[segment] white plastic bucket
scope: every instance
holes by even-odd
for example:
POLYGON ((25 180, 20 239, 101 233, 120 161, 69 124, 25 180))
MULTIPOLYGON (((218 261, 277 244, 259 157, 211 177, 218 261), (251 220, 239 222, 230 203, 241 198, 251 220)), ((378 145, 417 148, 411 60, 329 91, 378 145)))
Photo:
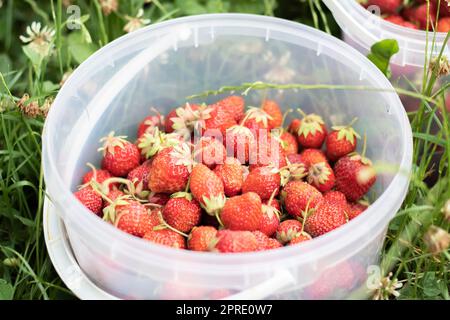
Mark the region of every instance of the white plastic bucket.
MULTIPOLYGON (((83 173, 87 171, 86 163, 99 161, 98 140, 112 130, 135 139, 136 124, 155 107, 164 113, 185 102, 186 96, 209 89, 255 81, 271 81, 275 73, 277 80, 293 83, 363 86, 392 89, 389 82, 376 67, 355 50, 335 38, 309 27, 279 19, 260 16, 235 14, 215 14, 176 19, 148 27, 118 39, 97 52, 77 69, 58 94, 45 124, 43 139, 43 163, 47 192, 55 211, 61 217, 77 264, 94 285, 111 296, 130 299, 158 299, 181 298, 209 299, 229 297, 238 298, 301 298, 305 299, 363 297, 368 293, 364 288, 367 267, 378 263, 380 250, 388 223, 402 203, 408 187, 408 175, 412 159, 412 134, 405 112, 395 92, 368 90, 271 90, 266 94, 279 102, 284 109, 301 106, 306 112, 317 112, 325 116, 328 125, 348 122, 355 117, 359 118, 356 129, 368 135, 368 156, 375 161, 398 165, 404 173, 379 175, 371 197, 380 196, 365 213, 337 230, 299 246, 293 246, 265 252, 225 255, 177 250, 150 243, 121 232, 88 211, 72 195, 83 173)), ((260 100, 263 93, 254 91, 245 98, 250 106, 260 100)), ((214 101, 220 97, 209 97, 206 102, 214 101)))

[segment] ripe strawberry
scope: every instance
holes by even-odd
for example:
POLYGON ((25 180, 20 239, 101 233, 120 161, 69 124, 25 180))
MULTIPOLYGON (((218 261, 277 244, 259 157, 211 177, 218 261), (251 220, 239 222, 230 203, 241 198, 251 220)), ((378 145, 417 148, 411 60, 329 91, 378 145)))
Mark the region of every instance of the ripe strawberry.
POLYGON ((218 136, 219 132, 223 138, 226 134, 226 130, 238 124, 237 123, 233 115, 227 110, 223 108, 213 105, 209 105, 208 108, 208 118, 204 120, 204 128, 207 134, 218 136))
POLYGON ((202 137, 196 144, 194 148, 194 158, 198 163, 202 163, 207 166, 211 169, 215 167, 216 165, 224 163, 226 158, 227 154, 226 150, 223 144, 218 140, 214 138, 210 137, 202 137))
POLYGON ((216 238, 212 241, 210 249, 212 251, 224 253, 238 253, 256 251, 258 248, 258 242, 254 234, 248 231, 239 231, 225 230, 221 230, 216 233, 216 238))
POLYGON ((215 103, 214 106, 220 109, 222 109, 232 114, 236 122, 240 122, 244 116, 245 103, 244 99, 240 96, 229 96, 215 103))
POLYGON ((274 249, 282 247, 282 244, 275 239, 269 237, 263 233, 259 231, 253 231, 252 233, 255 237, 257 241, 258 245, 257 246, 257 251, 262 251, 274 249))
POLYGON ((156 115, 152 115, 148 116, 142 120, 138 127, 137 135, 138 139, 144 135, 144 133, 148 132, 150 133, 155 129, 153 128, 158 127, 160 129, 164 128, 165 122, 164 123, 164 118, 165 117, 158 113, 156 115))
POLYGON ((244 168, 238 160, 234 158, 226 158, 224 165, 217 165, 214 170, 214 173, 223 181, 225 195, 228 197, 232 197, 241 193, 243 182, 244 184, 244 168))
POLYGON ((303 242, 311 240, 312 238, 309 234, 303 231, 297 236, 291 240, 288 244, 289 246, 294 245, 296 245, 303 242))
POLYGON ((309 170, 312 165, 319 163, 326 162, 328 161, 326 157, 322 151, 317 149, 306 149, 304 150, 303 150, 300 157, 300 161, 304 163, 306 170, 310 171, 309 170))
POLYGON ((288 132, 283 132, 280 136, 281 142, 284 152, 287 156, 298 153, 299 146, 296 138, 294 135, 288 132))
POLYGON ((255 142, 255 138, 251 130, 244 126, 240 125, 236 125, 227 129, 226 134, 224 138, 224 144, 227 150, 228 156, 236 158, 243 164, 247 163, 249 160, 249 154, 251 147, 255 142))
POLYGON ((385 20, 398 25, 403 25, 405 21, 402 16, 395 14, 393 15, 391 15, 384 18, 385 20))
POLYGON ((189 250, 198 251, 209 251, 209 247, 212 241, 216 237, 217 229, 211 226, 200 226, 198 227, 194 227, 191 232, 187 240, 187 246, 189 250))
POLYGON ((327 191, 323 196, 325 201, 333 202, 335 201, 340 202, 343 204, 347 204, 347 201, 345 196, 342 192, 338 191, 327 191))
POLYGON ((83 176, 82 183, 83 185, 87 184, 92 181, 96 181, 100 184, 104 182, 106 180, 110 178, 112 178, 112 176, 109 171, 100 169, 97 169, 93 168, 92 170, 88 172, 83 176))
POLYGON ((237 230, 254 231, 259 229, 263 218, 262 209, 262 203, 260 198, 256 193, 250 192, 242 195, 233 197, 228 199, 225 204, 220 215, 220 218, 225 228, 232 230, 237 230))
POLYGON ((83 188, 75 192, 74 195, 84 206, 94 213, 99 216, 102 216, 102 207, 103 201, 101 196, 95 191, 92 188, 86 187, 83 188))
POLYGON ((326 143, 326 147, 327 151, 326 154, 329 160, 333 162, 346 155, 355 151, 357 146, 357 141, 360 137, 358 133, 354 130, 351 125, 345 126, 336 126, 332 127, 333 131, 327 136, 326 143))
POLYGON ((394 14, 399 10, 403 3, 403 0, 368 0, 367 5, 370 6, 375 5, 373 6, 378 6, 380 9, 382 14, 394 14))
POLYGON ((222 181, 216 174, 203 164, 197 164, 193 169, 190 178, 190 189, 193 196, 210 215, 217 215, 223 207, 225 203, 224 186, 222 181))
POLYGON ((262 200, 269 199, 275 191, 275 196, 278 195, 281 181, 280 175, 277 170, 270 167, 258 167, 251 171, 244 182, 242 189, 242 193, 253 192, 259 195, 262 200))
POLYGON ((305 114, 296 133, 299 144, 303 147, 306 148, 320 149, 327 135, 327 130, 324 122, 322 118, 315 114, 311 114, 307 115, 305 114))
MULTIPOLYGON (((287 155, 287 160, 292 164, 299 164, 303 163, 302 159, 301 154, 291 154, 287 155)), ((318 150, 316 149, 310 149, 313 150, 318 150)))
POLYGON ((262 208, 263 218, 260 226, 258 230, 270 237, 275 233, 280 223, 280 219, 279 216, 281 215, 279 202, 276 200, 270 200, 270 199, 263 202, 262 208))
POLYGON ((296 118, 292 120, 288 128, 288 132, 294 135, 295 136, 297 136, 298 131, 300 128, 301 124, 301 120, 297 118, 296 118))
MULTIPOLYGON (((107 196, 107 198, 113 202, 120 197, 126 196, 124 195, 126 194, 122 191, 118 189, 112 189, 114 190, 110 190, 106 196, 107 196)), ((103 208, 105 208, 111 204, 107 201, 104 201, 103 206, 103 208)))
POLYGON ((149 179, 151 167, 151 162, 149 161, 145 161, 144 163, 129 172, 127 176, 127 179, 131 181, 134 185, 136 189, 136 192, 139 193, 145 190, 149 190, 148 183, 149 185, 149 179))
POLYGON ((305 231, 313 237, 317 237, 324 234, 329 232, 339 227, 347 222, 346 212, 345 211, 347 207, 343 205, 339 202, 330 202, 324 200, 319 203, 316 207, 314 211, 312 211, 306 216, 305 221, 305 231))
POLYGON ((428 29, 431 31, 436 22, 436 11, 437 13, 436 7, 431 1, 430 3, 430 8, 429 15, 428 14, 428 8, 426 3, 423 4, 413 9, 412 14, 412 15, 409 20, 414 23, 418 23, 421 29, 425 30, 427 29, 427 25, 428 17, 429 16, 429 23, 428 29))
POLYGON ((188 181, 192 164, 190 147, 187 144, 183 143, 177 146, 166 148, 161 151, 153 158, 150 169, 149 188, 153 193, 172 193, 184 190, 188 181))
POLYGON ((172 227, 180 231, 185 233, 189 233, 193 228, 199 224, 201 216, 201 208, 199 204, 196 200, 192 200, 192 196, 190 194, 180 193, 176 195, 175 193, 176 197, 169 200, 165 206, 162 213, 164 220, 172 227))
POLYGON ((116 208, 116 215, 114 223, 117 228, 132 235, 139 237, 143 237, 147 232, 151 231, 155 227, 153 218, 152 220, 149 213, 146 207, 137 201, 131 200, 125 205, 121 205, 116 208))
POLYGON ((376 173, 372 166, 370 160, 358 154, 353 155, 349 155, 342 158, 337 162, 334 168, 336 177, 336 189, 344 193, 348 201, 354 202, 358 200, 367 193, 376 180, 376 173))
POLYGON ((169 229, 163 229, 161 230, 152 230, 148 232, 144 235, 143 239, 157 244, 167 246, 178 249, 186 249, 185 240, 183 236, 169 229))
POLYGON ((300 236, 303 232, 303 228, 302 223, 297 220, 291 220, 293 219, 289 220, 286 220, 282 222, 281 222, 276 231, 276 237, 279 242, 283 244, 289 243, 289 242, 295 238, 300 236))
POLYGON ((255 144, 251 146, 250 153, 249 164, 250 162, 250 171, 251 171, 258 167, 270 166, 278 169, 286 167, 287 163, 286 156, 282 146, 279 140, 274 136, 261 131, 255 144))
POLYGON ((250 129, 255 137, 258 137, 261 132, 267 133, 271 128, 269 126, 270 121, 272 118, 268 113, 261 108, 254 107, 250 107, 247 111, 243 120, 242 121, 242 125, 250 129))
POLYGON ((100 141, 104 142, 103 146, 98 150, 103 152, 102 168, 109 171, 112 175, 120 177, 125 177, 129 172, 140 164, 140 153, 137 146, 125 140, 126 137, 122 136, 114 137, 114 133, 112 131, 108 136, 101 139, 100 141))
POLYGON ((437 31, 440 32, 448 33, 450 30, 450 17, 444 17, 446 18, 441 18, 438 23, 438 26, 437 31))
POLYGON ((333 171, 330 165, 326 162, 321 162, 310 166, 310 167, 307 179, 308 183, 317 188, 321 193, 326 192, 330 190, 334 187, 335 183, 335 176, 333 171))
POLYGON ((268 129, 271 130, 275 128, 277 128, 281 126, 283 121, 283 114, 279 106, 275 101, 271 100, 265 100, 262 105, 262 109, 268 116, 269 114, 268 125, 268 129))
POLYGON ((362 201, 355 203, 350 203, 348 207, 349 207, 349 210, 347 212, 348 219, 351 220, 357 217, 358 216, 368 208, 368 204, 362 201))
POLYGON ((199 105, 186 103, 185 105, 172 110, 166 117, 165 126, 165 133, 171 133, 175 131, 182 132, 184 134, 192 132, 194 128, 200 120, 201 116, 199 111, 200 107, 199 105))
POLYGON ((302 181, 290 181, 285 187, 281 193, 281 196, 284 202, 285 209, 291 216, 296 217, 301 217, 304 211, 310 210, 316 207, 323 198, 322 194, 314 187, 302 181))

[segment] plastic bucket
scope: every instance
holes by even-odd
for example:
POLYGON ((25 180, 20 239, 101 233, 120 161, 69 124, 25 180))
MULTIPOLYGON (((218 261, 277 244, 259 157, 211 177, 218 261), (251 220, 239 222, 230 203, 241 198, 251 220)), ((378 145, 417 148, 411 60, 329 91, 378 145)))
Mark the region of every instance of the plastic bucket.
MULTIPOLYGON (((387 225, 402 203, 408 187, 408 175, 412 160, 412 134, 405 112, 397 95, 391 91, 340 89, 251 91, 245 100, 249 106, 258 102, 264 94, 278 101, 285 109, 300 106, 307 112, 315 111, 325 116, 328 125, 348 122, 355 117, 360 118, 355 129, 368 134, 368 156, 375 161, 398 165, 404 173, 380 175, 371 196, 377 199, 365 213, 337 230, 302 245, 264 252, 225 255, 176 250, 150 243, 121 232, 88 211, 72 195, 87 168, 86 163, 101 160, 97 152, 98 140, 112 130, 134 139, 136 124, 155 107, 164 113, 185 102, 189 95, 225 85, 236 85, 246 82, 260 81, 357 86, 392 89, 391 85, 378 69, 358 52, 339 40, 312 28, 279 19, 260 16, 235 14, 218 14, 188 17, 157 24, 122 37, 98 51, 76 70, 58 94, 45 124, 43 140, 43 166, 48 195, 55 210, 61 217, 77 264, 94 285, 113 296, 131 299, 160 299, 179 298, 208 299, 229 297, 254 299, 267 298, 334 298, 365 297, 366 267, 377 264, 387 225)), ((209 97, 206 102, 216 101, 220 97, 209 97)))

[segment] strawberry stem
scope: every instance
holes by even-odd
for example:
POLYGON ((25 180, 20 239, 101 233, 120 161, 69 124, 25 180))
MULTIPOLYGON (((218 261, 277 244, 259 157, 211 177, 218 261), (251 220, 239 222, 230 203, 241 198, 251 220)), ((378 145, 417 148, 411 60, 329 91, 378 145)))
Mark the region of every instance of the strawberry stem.
POLYGON ((365 156, 367 148, 367 137, 366 133, 364 133, 363 148, 361 156, 363 158, 365 158, 365 156))
POLYGON ((290 109, 286 111, 283 115, 281 127, 284 128, 284 124, 286 119, 289 114, 293 112, 293 109, 290 109))
POLYGON ((301 108, 297 108, 297 112, 304 118, 308 117, 307 116, 307 115, 301 108))

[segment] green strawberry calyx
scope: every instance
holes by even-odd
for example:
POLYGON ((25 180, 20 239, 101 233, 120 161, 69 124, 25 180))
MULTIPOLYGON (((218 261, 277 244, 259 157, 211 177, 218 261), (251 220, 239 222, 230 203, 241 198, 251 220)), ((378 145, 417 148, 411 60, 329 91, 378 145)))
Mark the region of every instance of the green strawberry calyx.
POLYGON ((325 184, 329 179, 331 173, 331 169, 329 167, 325 162, 321 162, 313 165, 310 167, 307 180, 309 184, 325 184))
POLYGON ((98 151, 103 153, 103 157, 107 152, 113 155, 115 151, 115 147, 119 147, 123 149, 125 147, 125 143, 127 143, 126 136, 114 136, 114 131, 111 131, 107 136, 100 139, 100 143, 103 143, 102 147, 99 148, 98 151))
POLYGON ((337 138, 339 141, 344 139, 351 143, 353 146, 356 142, 356 138, 361 140, 361 136, 354 130, 352 126, 354 125, 358 119, 359 118, 354 118, 348 125, 342 126, 333 126, 332 129, 333 130, 338 132, 338 136, 337 138))

